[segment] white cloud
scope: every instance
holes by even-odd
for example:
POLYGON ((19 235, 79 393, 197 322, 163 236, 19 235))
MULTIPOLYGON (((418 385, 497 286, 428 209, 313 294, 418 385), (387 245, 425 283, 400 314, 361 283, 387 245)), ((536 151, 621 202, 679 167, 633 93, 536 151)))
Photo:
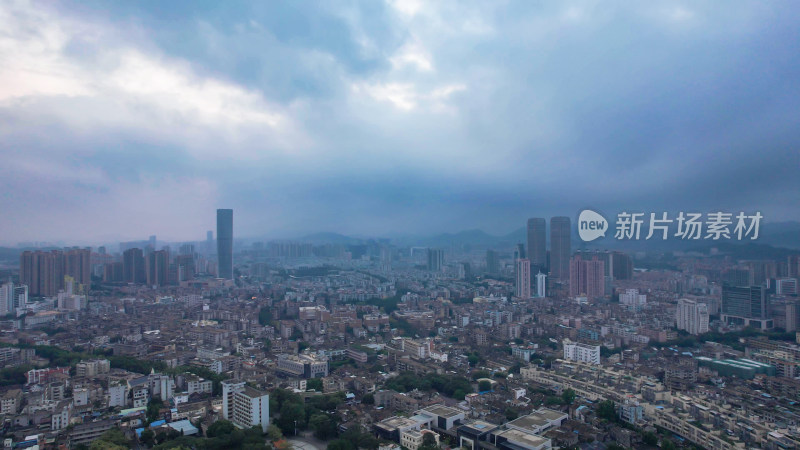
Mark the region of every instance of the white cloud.
POLYGON ((154 139, 187 147, 197 158, 219 155, 218 147, 226 144, 229 153, 244 158, 263 157, 266 150, 294 151, 310 146, 310 139, 293 118, 290 111, 265 99, 261 93, 199 72, 186 62, 130 45, 116 28, 98 23, 85 23, 59 16, 43 8, 37 8, 25 2, 0 5, 0 97, 0 108, 19 110, 37 103, 48 105, 38 113, 78 129, 99 132, 103 129, 133 131, 154 139), (82 58, 67 51, 68 46, 75 41, 88 45, 102 41, 91 58, 82 58), (253 139, 266 144, 256 151, 237 144, 253 139), (80 101, 78 109, 70 107, 70 102, 80 101))
POLYGON ((353 84, 352 89, 355 94, 365 94, 377 102, 388 102, 397 109, 408 112, 420 108, 437 112, 444 112, 447 106, 446 101, 453 94, 467 89, 466 85, 457 83, 437 87, 429 91, 422 91, 413 83, 386 82, 382 83, 369 83, 353 84))
POLYGON ((430 54, 427 51, 419 42, 411 41, 403 45, 394 56, 389 59, 395 69, 400 69, 410 65, 420 71, 427 72, 433 71, 434 69, 430 54))

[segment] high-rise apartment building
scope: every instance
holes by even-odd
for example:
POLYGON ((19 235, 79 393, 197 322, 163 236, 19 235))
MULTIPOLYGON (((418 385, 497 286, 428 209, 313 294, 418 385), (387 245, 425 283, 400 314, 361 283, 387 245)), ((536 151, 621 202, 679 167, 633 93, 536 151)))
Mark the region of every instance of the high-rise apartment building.
POLYGON ((486 253, 486 271, 487 273, 495 275, 499 273, 499 259, 496 251, 489 249, 486 253))
POLYGON ((527 299, 531 297, 531 285, 530 260, 526 258, 515 260, 515 272, 516 276, 515 285, 515 293, 518 298, 527 299))
POLYGON ((576 256, 570 261, 569 268, 569 295, 574 297, 584 295, 590 299, 598 298, 603 296, 605 292, 604 263, 596 257, 590 260, 585 260, 580 256, 576 256))
POLYGON ((165 286, 169 283, 168 279, 169 267, 169 253, 165 250, 157 250, 148 254, 146 260, 146 281, 148 286, 165 286))
POLYGON ((527 222, 527 256, 530 262, 533 271, 546 271, 547 258, 546 239, 546 220, 543 218, 530 218, 527 222))
POLYGON ((535 277, 536 281, 536 296, 541 298, 546 297, 546 275, 540 271, 535 277))
POLYGON ((627 254, 616 251, 615 250, 610 257, 612 267, 607 271, 612 275, 614 280, 627 280, 632 279, 633 269, 633 262, 631 257, 627 254))
POLYGON ((143 251, 138 248, 131 248, 123 252, 123 276, 124 282, 131 283, 146 283, 146 278, 145 261, 143 251))
POLYGON ((773 328, 773 321, 770 315, 770 298, 764 286, 735 286, 727 284, 723 284, 722 290, 721 313, 721 321, 730 325, 735 325, 750 326, 764 330, 773 328))
POLYGON ((225 279, 233 279, 233 209, 217 209, 217 246, 218 268, 218 277, 225 279))
POLYGON ((37 296, 45 296, 50 297, 55 296, 64 285, 64 252, 55 250, 50 252, 37 251, 33 252, 29 251, 24 251, 20 257, 20 283, 28 286, 30 295, 37 296))
POLYGON ((571 252, 571 222, 569 217, 560 216, 551 218, 550 227, 550 241, 551 245, 550 260, 550 273, 552 278, 559 280, 566 280, 569 276, 569 268, 571 252))
POLYGON ((429 248, 427 251, 427 270, 434 272, 440 272, 444 265, 444 251, 441 249, 433 249, 429 248))
POLYGON ((684 330, 691 334, 696 335, 702 334, 709 331, 709 317, 708 308, 705 303, 699 303, 694 300, 682 298, 678 300, 678 304, 676 314, 676 325, 679 330, 684 330))
POLYGON ((64 254, 64 274, 73 278, 79 285, 89 286, 91 283, 91 249, 69 249, 64 254))

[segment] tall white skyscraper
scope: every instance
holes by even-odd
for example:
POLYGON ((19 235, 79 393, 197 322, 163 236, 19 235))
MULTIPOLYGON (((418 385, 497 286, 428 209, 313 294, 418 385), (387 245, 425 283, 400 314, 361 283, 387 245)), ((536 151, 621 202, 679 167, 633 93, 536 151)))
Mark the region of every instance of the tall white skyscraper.
POLYGON ((684 330, 691 334, 696 335, 709 332, 709 317, 708 308, 705 303, 699 303, 693 300, 683 298, 678 300, 678 305, 676 315, 676 325, 679 330, 684 330))
POLYGON ((531 280, 530 269, 530 259, 518 259, 515 263, 515 271, 516 277, 515 288, 516 296, 520 298, 527 299, 531 297, 531 291, 530 284, 531 280))
POLYGON ((536 276, 536 295, 541 298, 546 296, 546 274, 539 272, 536 276))

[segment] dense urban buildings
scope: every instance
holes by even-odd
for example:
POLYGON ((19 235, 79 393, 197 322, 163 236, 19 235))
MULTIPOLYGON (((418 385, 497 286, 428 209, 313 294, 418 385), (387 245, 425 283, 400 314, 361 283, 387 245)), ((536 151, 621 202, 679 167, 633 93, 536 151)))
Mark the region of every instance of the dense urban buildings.
POLYGON ((552 282, 525 257, 534 255, 516 240, 495 245, 451 245, 446 248, 397 244, 389 240, 355 240, 351 243, 284 241, 237 243, 235 280, 217 277, 219 258, 207 253, 207 240, 167 243, 149 239, 96 249, 53 249, 20 251, 19 272, 0 286, 0 310, 4 347, 0 347, 0 361, 9 378, 18 367, 24 376, 0 386, 0 414, 13 421, 8 431, 16 443, 34 434, 46 440, 89 442, 118 426, 134 445, 148 441, 138 422, 200 440, 214 423, 228 420, 232 427, 265 433, 275 426, 285 435, 314 432, 330 442, 349 431, 334 426, 320 435, 325 421, 313 407, 347 427, 359 422, 382 445, 425 446, 458 442, 475 449, 581 445, 580 436, 634 448, 653 435, 658 442, 712 443, 713 448, 790 446, 800 436, 777 418, 800 412, 791 402, 800 389, 800 346, 796 344, 800 312, 796 278, 788 276, 791 257, 765 261, 713 253, 671 254, 668 266, 649 255, 610 250, 570 251, 568 277, 552 282), (78 282, 83 273, 84 250, 89 256, 89 285, 78 282), (751 382, 771 397, 752 396, 751 382), (34 296, 22 279, 41 287, 34 296), (733 401, 748 414, 730 413, 733 401), (746 284, 764 275, 763 286, 746 284), (711 411, 724 422, 708 422, 711 411), (70 352, 72 359, 59 358, 60 352, 70 352))

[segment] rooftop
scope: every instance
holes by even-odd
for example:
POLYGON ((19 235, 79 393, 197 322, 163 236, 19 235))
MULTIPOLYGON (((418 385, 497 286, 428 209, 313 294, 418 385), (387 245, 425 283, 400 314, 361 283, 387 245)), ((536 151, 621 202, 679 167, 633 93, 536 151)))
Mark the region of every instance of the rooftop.
POLYGON ((432 405, 422 409, 421 412, 428 412, 436 415, 440 417, 449 418, 459 415, 464 413, 457 409, 449 407, 439 404, 436 405, 432 405))
POLYGON ((512 442, 518 443, 533 447, 539 447, 546 443, 550 440, 537 435, 520 431, 519 430, 509 429, 497 434, 497 435, 505 438, 512 442))

